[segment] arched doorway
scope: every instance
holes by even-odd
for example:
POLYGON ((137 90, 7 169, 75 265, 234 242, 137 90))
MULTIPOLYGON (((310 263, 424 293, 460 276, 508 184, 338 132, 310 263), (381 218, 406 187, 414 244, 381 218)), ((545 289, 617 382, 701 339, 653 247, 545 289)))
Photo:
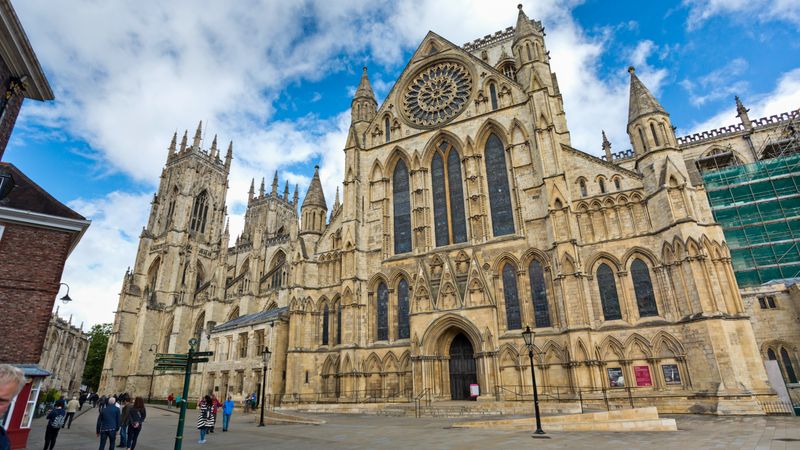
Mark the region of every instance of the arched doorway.
POLYGON ((471 399, 469 390, 471 384, 477 384, 477 380, 476 365, 474 357, 474 351, 471 342, 463 333, 459 333, 454 338, 450 345, 450 355, 449 364, 451 400, 467 400, 471 399))

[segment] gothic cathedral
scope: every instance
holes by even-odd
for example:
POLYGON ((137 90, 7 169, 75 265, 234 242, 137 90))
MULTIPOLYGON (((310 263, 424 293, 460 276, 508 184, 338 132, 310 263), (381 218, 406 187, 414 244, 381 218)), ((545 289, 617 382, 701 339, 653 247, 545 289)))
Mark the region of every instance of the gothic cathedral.
POLYGON ((351 104, 352 121, 346 143, 343 189, 329 212, 317 170, 302 202, 275 178, 270 190, 251 184, 243 232, 229 245, 225 200, 233 144, 221 158, 215 137, 209 149, 201 148, 201 127, 190 144, 173 138, 133 268, 125 276, 101 384, 101 392, 147 392, 149 383, 156 399, 181 391, 182 375, 152 372, 154 354, 186 352, 189 338, 198 337, 201 349, 216 352, 211 362, 199 365, 191 387, 193 397, 210 392, 237 398, 261 388, 261 350, 267 345, 272 353, 267 384, 272 403, 410 400, 423 394, 435 399, 468 399, 477 384, 480 399, 504 400, 530 391, 530 367, 521 332, 528 326, 535 331, 536 375, 541 392, 595 392, 630 387, 664 412, 760 413, 759 398, 773 395, 735 280, 722 230, 714 221, 704 189, 691 179, 668 114, 630 68, 629 135, 634 155, 623 165, 573 149, 556 75, 551 70, 542 23, 528 19, 520 6, 516 26, 460 47, 429 31, 382 104, 378 106, 365 68, 351 104))

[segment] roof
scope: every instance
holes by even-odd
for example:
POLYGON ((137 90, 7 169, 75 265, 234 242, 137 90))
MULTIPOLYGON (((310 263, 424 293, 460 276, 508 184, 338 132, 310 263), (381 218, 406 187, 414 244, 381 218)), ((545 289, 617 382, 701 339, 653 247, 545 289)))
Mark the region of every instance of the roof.
POLYGON ((22 370, 25 376, 30 377, 46 377, 51 375, 51 372, 47 371, 36 364, 16 364, 14 366, 22 370))
POLYGON ((663 108, 648 89, 639 79, 636 75, 633 66, 628 69, 631 76, 630 83, 629 113, 628 122, 629 124, 638 118, 644 115, 656 112, 667 114, 663 108))
POLYGON ((280 317, 280 315, 289 309, 286 307, 281 307, 242 316, 239 317, 220 325, 215 326, 211 331, 213 333, 235 329, 241 327, 253 325, 273 321, 280 317))
POLYGON ((5 207, 15 209, 29 211, 64 218, 78 220, 85 220, 87 219, 54 198, 45 190, 30 179, 13 164, 6 162, 0 162, 0 175, 5 174, 11 174, 15 184, 8 196, 0 201, 0 207, 5 207))
POLYGON ((375 96, 370 83, 367 73, 367 67, 363 67, 363 72, 361 78, 360 83, 355 93, 354 98, 365 97, 375 100, 375 96))
POLYGON ((24 93, 25 97, 38 100, 52 100, 54 95, 23 28, 9 0, 0 0, 0 56, 7 66, 14 77, 24 79, 25 89, 24 93))
POLYGON ((317 206, 327 210, 327 204, 324 195, 319 175, 319 166, 315 166, 315 171, 307 193, 305 197, 301 208, 305 208, 307 206, 317 206))

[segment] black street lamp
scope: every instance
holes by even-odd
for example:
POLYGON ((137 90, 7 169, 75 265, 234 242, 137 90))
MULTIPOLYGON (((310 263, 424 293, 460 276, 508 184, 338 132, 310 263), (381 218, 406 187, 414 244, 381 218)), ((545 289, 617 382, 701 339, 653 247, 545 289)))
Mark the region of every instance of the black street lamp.
POLYGON ((66 304, 72 301, 72 300, 69 295, 69 285, 65 283, 61 282, 59 285, 59 290, 62 285, 66 287, 68 289, 67 290, 66 294, 62 297, 59 299, 65 304, 66 304))
POLYGON ((528 325, 522 334, 525 344, 529 351, 532 379, 534 404, 534 408, 536 424, 536 429, 532 437, 537 438, 549 438, 549 436, 545 436, 545 434, 541 427, 540 413, 539 408, 539 402, 536 383, 533 355, 535 334, 528 325))
POLYGON ((260 420, 259 427, 264 427, 264 409, 265 397, 266 377, 267 367, 270 361, 271 353, 266 345, 262 353, 263 361, 264 365, 263 366, 262 376, 261 403, 260 420))
POLYGON ((155 369, 155 355, 157 355, 158 351, 158 344, 152 344, 149 349, 151 353, 155 352, 152 373, 151 371, 151 376, 149 389, 148 398, 147 402, 150 403, 151 401, 153 386, 154 375, 155 369))

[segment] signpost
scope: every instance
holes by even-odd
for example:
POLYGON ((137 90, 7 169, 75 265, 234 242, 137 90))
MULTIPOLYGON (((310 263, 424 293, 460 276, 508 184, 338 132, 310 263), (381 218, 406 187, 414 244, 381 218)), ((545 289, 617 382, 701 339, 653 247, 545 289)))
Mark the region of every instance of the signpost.
POLYGON ((184 371, 184 384, 177 431, 175 441, 174 450, 181 450, 186 411, 188 393, 189 389, 192 365, 196 363, 201 363, 210 361, 208 357, 213 355, 213 352, 197 352, 198 341, 195 337, 189 340, 189 350, 188 354, 156 354, 155 366, 155 370, 164 371, 184 371))

